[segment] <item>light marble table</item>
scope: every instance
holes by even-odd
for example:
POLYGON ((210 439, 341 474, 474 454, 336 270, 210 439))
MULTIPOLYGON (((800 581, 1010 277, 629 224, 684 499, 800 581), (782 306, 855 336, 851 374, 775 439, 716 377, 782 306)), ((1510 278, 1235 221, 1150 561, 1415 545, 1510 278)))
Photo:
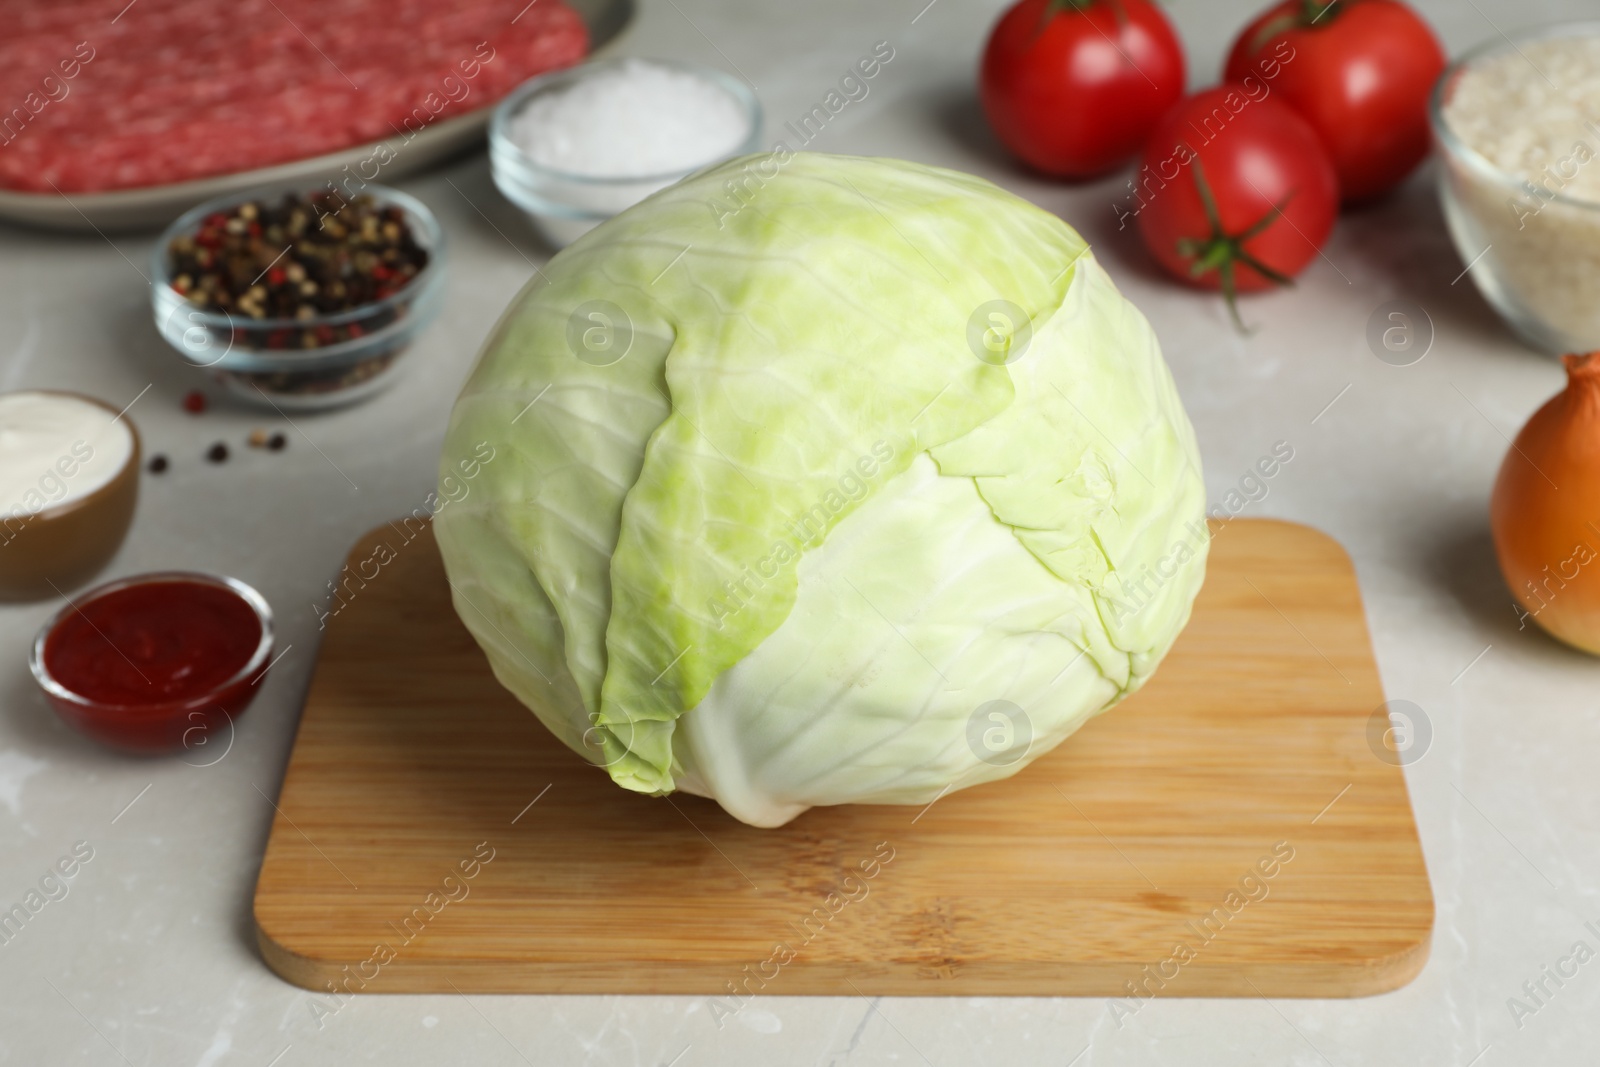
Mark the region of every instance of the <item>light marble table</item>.
MULTIPOLYGON (((1253 336, 1234 333, 1219 301, 1163 281, 1110 210, 1122 179, 1068 189, 1019 173, 999 155, 977 117, 971 91, 977 50, 998 5, 988 0, 882 0, 869 4, 648 0, 612 51, 681 57, 741 70, 756 83, 774 130, 814 105, 855 59, 887 40, 896 52, 864 101, 850 105, 812 146, 822 150, 906 157, 984 174, 1080 226, 1120 285, 1154 322, 1200 437, 1211 498, 1217 501, 1276 440, 1291 442, 1296 457, 1247 513, 1292 518, 1331 532, 1355 557, 1387 693, 1423 707, 1434 732, 1429 752, 1406 770, 1438 906, 1432 959, 1415 983, 1386 996, 1337 1001, 1158 1000, 1118 1029, 1104 1000, 763 998, 719 1031, 700 997, 360 997, 317 1026, 311 996, 270 974, 253 948, 249 903, 277 789, 318 642, 314 604, 357 533, 419 504, 429 490, 446 411, 489 326, 546 253, 492 187, 481 152, 402 185, 436 209, 452 244, 447 308, 413 353, 409 376, 371 404, 303 420, 284 454, 241 450, 220 468, 200 461, 206 447, 275 421, 224 404, 195 419, 178 406, 193 381, 153 332, 140 277, 151 236, 65 237, 0 228, 0 387, 73 386, 125 403, 153 384, 132 410, 150 448, 172 455, 173 470, 146 481, 134 530, 109 574, 179 566, 233 573, 258 586, 279 610, 285 656, 218 765, 125 759, 91 746, 53 718, 27 676, 24 647, 56 604, 0 608, 0 805, 0 904, 9 906, 79 840, 94 848, 66 898, 48 905, 0 954, 0 1063, 214 1065, 591 1063, 625 1065, 917 1063, 1192 1064, 1593 1064, 1600 1056, 1600 962, 1589 963, 1519 1027, 1506 1000, 1600 926, 1600 665, 1518 627, 1486 534, 1486 496, 1510 434, 1562 382, 1558 365, 1517 345, 1464 279, 1424 173, 1386 204, 1348 216, 1296 288, 1246 302, 1253 336), (1406 369, 1380 363, 1364 339, 1373 310, 1400 295, 1423 304, 1438 332, 1430 355, 1406 369)), ((1454 54, 1506 28, 1581 14, 1580 0, 1428 0, 1422 5, 1454 54)), ((1173 0, 1197 85, 1210 79, 1256 0, 1173 0)))

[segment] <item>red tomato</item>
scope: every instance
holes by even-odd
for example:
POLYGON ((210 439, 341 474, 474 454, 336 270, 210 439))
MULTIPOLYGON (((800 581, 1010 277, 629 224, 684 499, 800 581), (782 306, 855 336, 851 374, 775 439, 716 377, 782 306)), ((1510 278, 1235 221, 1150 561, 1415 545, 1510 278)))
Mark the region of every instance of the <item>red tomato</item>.
POLYGON ((1346 202, 1372 198, 1386 192, 1407 176, 1428 155, 1430 139, 1427 111, 1430 91, 1446 65, 1445 53, 1426 22, 1400 0, 1282 0, 1247 26, 1235 43, 1224 73, 1227 81, 1242 82, 1249 75, 1262 80, 1311 124, 1329 152, 1346 202))
POLYGON ((1001 141, 1023 160, 1047 174, 1071 179, 1098 176, 1130 160, 1140 149, 1165 111, 1183 95, 1186 68, 1180 42, 1166 17, 1151 0, 1020 0, 1001 17, 990 35, 980 67, 980 97, 989 122, 1001 141))
POLYGON ((1166 270, 1190 284, 1224 291, 1237 324, 1234 294, 1288 283, 1317 253, 1333 227, 1338 207, 1338 189, 1332 165, 1312 128, 1287 106, 1262 92, 1259 84, 1253 88, 1225 85, 1193 95, 1170 112, 1152 135, 1122 218, 1135 217, 1144 242, 1166 270))

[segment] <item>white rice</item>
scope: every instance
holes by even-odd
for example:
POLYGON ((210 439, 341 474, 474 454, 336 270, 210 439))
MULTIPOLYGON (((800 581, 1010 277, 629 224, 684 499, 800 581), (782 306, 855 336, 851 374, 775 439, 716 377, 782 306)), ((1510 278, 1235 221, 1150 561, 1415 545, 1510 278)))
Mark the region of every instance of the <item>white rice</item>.
POLYGON ((1474 62, 1461 72, 1443 109, 1444 123, 1460 140, 1514 180, 1498 182, 1452 158, 1445 161, 1445 207, 1465 259, 1488 249, 1472 272, 1487 296, 1523 332, 1550 349, 1600 348, 1600 36, 1566 36, 1529 41, 1474 62))

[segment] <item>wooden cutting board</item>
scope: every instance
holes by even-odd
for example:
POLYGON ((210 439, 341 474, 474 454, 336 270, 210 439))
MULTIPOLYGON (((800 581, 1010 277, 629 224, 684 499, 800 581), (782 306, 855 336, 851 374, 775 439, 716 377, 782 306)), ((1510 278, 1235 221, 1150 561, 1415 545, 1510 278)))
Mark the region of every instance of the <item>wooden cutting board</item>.
POLYGON ((1208 577, 1189 626, 1149 686, 1008 781, 948 794, 927 809, 858 805, 812 810, 778 831, 747 828, 699 797, 650 798, 625 792, 556 741, 497 682, 455 613, 430 530, 391 524, 365 536, 350 555, 352 572, 384 542, 394 557, 329 622, 260 872, 254 910, 264 960, 285 979, 311 989, 386 992, 663 993, 720 995, 712 1009, 730 1012, 749 994, 1064 995, 1139 996, 1358 996, 1394 989, 1416 976, 1428 956, 1433 914, 1430 887, 1400 767, 1374 752, 1368 722, 1383 701, 1352 566, 1338 544, 1309 528, 1282 522, 1235 520, 1216 533, 1208 577))

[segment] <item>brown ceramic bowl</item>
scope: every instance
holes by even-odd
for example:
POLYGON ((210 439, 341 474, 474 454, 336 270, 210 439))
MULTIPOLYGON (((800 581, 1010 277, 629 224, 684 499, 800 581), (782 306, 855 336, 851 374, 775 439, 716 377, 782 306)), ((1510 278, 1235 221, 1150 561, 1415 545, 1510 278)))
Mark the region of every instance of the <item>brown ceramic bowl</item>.
MULTIPOLYGON (((125 414, 120 416, 132 437, 132 448, 125 464, 109 482, 90 493, 25 516, 9 518, 0 513, 0 601, 38 600, 60 595, 87 581, 111 560, 127 534, 136 505, 141 461, 141 444, 137 430, 125 414)), ((109 421, 119 417, 119 410, 93 397, 64 390, 21 390, 76 398, 106 410, 109 421)))

